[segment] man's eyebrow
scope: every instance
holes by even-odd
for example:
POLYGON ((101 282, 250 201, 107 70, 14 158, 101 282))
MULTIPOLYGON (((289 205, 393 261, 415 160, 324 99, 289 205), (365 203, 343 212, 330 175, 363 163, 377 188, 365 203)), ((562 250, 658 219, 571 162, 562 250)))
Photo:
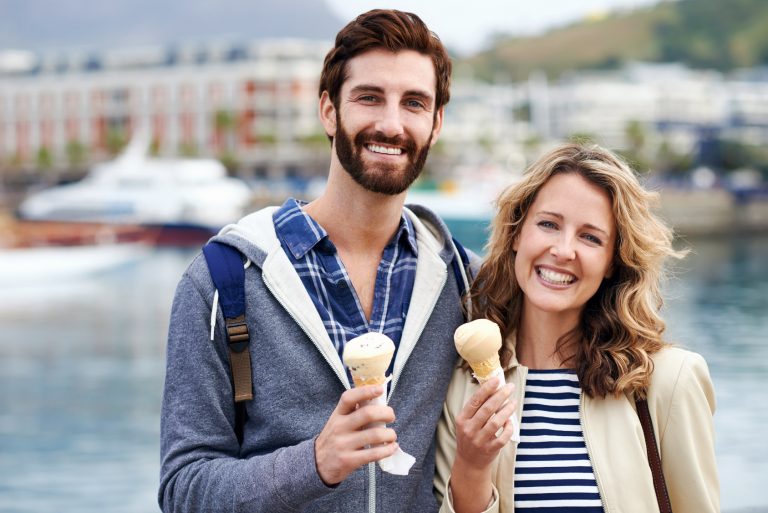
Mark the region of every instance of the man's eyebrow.
POLYGON ((350 91, 350 94, 356 94, 366 92, 372 92, 383 93, 384 89, 379 86, 368 84, 362 84, 352 88, 350 91))
MULTIPOLYGON (((585 223, 584 227, 603 233, 606 237, 610 237, 610 234, 604 229, 590 223, 585 223)), ((565 217, 561 214, 556 212, 546 211, 540 211, 536 214, 542 214, 552 216, 562 221, 565 217)))
POLYGON ((421 98, 425 100, 432 100, 433 96, 427 92, 422 90, 409 90, 405 92, 404 96, 413 97, 417 97, 421 98))

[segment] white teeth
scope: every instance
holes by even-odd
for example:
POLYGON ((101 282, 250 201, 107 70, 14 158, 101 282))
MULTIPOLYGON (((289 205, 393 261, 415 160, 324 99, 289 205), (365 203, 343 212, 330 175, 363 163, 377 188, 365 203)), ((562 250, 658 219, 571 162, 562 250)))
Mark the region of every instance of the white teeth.
POLYGON ((574 277, 570 275, 566 274, 559 273, 548 269, 542 268, 537 268, 537 271, 540 277, 541 277, 546 281, 554 284, 563 285, 569 284, 574 281, 574 277))
POLYGON ((378 145, 369 144, 367 147, 370 151, 378 153, 393 155, 399 155, 402 153, 402 149, 400 148, 387 147, 378 145))

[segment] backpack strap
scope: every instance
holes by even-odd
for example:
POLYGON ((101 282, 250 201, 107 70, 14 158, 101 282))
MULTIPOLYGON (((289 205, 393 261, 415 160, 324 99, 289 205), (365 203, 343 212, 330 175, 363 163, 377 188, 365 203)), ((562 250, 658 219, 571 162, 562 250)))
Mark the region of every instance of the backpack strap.
POLYGON ((253 399, 252 376, 249 347, 250 338, 245 318, 245 274, 241 253, 235 247, 219 242, 209 242, 202 248, 213 282, 219 294, 219 303, 225 320, 229 358, 232 375, 236 410, 235 426, 238 439, 242 444, 243 428, 245 421, 245 401, 253 399))
MULTIPOLYGON (((451 264, 459 290, 459 295, 463 298, 468 290, 470 279, 468 267, 469 267, 469 257, 467 251, 459 241, 452 237, 452 243, 454 251, 454 258, 452 259, 451 264)), ((471 318, 472 310, 471 298, 467 296, 466 301, 468 319, 471 318)))

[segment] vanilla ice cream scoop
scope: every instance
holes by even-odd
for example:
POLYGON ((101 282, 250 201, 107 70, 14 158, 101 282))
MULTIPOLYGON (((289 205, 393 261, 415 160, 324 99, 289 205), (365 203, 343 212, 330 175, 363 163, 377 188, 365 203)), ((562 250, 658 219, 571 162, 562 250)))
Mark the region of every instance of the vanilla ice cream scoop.
MULTIPOLYGON (((376 332, 369 332, 346 342, 343 352, 343 361, 349 369, 356 387, 367 385, 380 385, 386 383, 387 379, 385 375, 395 351, 394 342, 386 335, 376 332)), ((410 469, 415 462, 415 458, 398 447, 393 454, 380 460, 379 465, 383 471, 396 475, 408 475, 410 469)), ((386 405, 386 394, 384 389, 381 394, 370 400, 360 404, 361 408, 367 404, 386 405)), ((366 425, 365 429, 385 425, 381 422, 376 422, 366 425)))
POLYGON ((395 346, 392 340, 386 335, 376 332, 369 332, 346 342, 343 352, 343 361, 350 370, 355 386, 382 384, 386 381, 385 375, 395 351, 395 346))
POLYGON ((486 319, 477 319, 467 323, 463 324, 457 328, 454 334, 455 345, 458 352, 470 365, 478 381, 482 382, 489 378, 497 369, 501 369, 499 357, 499 352, 502 343, 502 339, 499 327, 496 323, 486 319))
MULTIPOLYGON (((454 333, 455 346, 459 354, 469 363, 474 375, 480 384, 497 377, 499 389, 506 383, 504 373, 500 363, 499 353, 502 343, 502 338, 499 326, 495 323, 486 319, 478 319, 459 326, 454 333)), ((511 440, 515 442, 520 442, 519 424, 517 416, 513 411, 510 417, 512 433, 511 440)), ((497 438, 505 428, 503 427, 496 432, 497 438)))

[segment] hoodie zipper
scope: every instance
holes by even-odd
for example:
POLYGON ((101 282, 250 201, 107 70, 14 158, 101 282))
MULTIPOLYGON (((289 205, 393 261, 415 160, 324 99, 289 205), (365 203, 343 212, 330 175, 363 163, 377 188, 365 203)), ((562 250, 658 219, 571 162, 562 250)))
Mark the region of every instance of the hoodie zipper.
POLYGON ((603 488, 601 485, 598 471, 592 460, 589 440, 585 426, 583 412, 583 404, 585 400, 582 390, 580 399, 578 412, 579 416, 579 421, 588 455, 597 486, 603 511, 608 513, 602 492, 603 488))
MULTIPOLYGON (((376 477, 375 462, 368 463, 368 476, 370 484, 368 500, 368 509, 369 513, 376 513, 376 477)), ((313 343, 317 348, 317 344, 313 338, 296 318, 270 284, 268 280, 262 280, 272 295, 280 303, 283 308, 313 343)), ((407 360, 405 358, 400 365, 395 369, 393 369, 393 379, 387 399, 391 398, 399 379, 400 374, 407 360)), ((332 369, 342 383, 344 385, 344 380, 335 367, 326 356, 324 352, 320 351, 323 358, 332 369)), ((421 334, 429 319, 429 317, 425 317, 416 332, 421 334)), ((433 311, 436 304, 441 294, 436 294, 428 311, 433 311)), ((439 289, 443 288, 447 280, 448 268, 446 268, 439 289)))
MULTIPOLYGON (((368 499, 368 507, 369 513, 376 513, 376 485, 375 462, 368 463, 368 476, 370 484, 368 499)), ((317 348, 317 344, 313 338, 287 307, 285 303, 278 294, 277 295, 268 280, 262 280, 270 292, 277 300, 297 325, 313 343, 317 348)), ((323 358, 332 369, 347 390, 351 389, 344 384, 344 380, 335 367, 326 356, 324 352, 320 351, 323 358)))

